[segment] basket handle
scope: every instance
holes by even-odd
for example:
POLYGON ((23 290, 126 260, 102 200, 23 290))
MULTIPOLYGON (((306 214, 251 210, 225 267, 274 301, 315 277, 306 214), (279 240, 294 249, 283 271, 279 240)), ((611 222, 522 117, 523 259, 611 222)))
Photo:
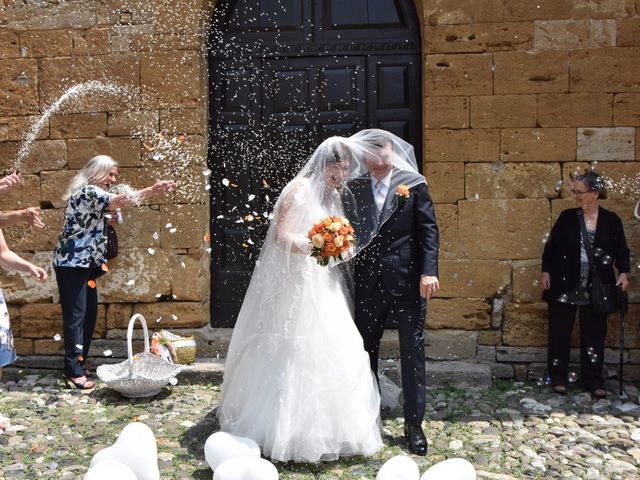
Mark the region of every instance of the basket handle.
POLYGON ((133 377, 133 347, 132 345, 133 327, 136 319, 139 319, 142 325, 144 334, 144 353, 149 353, 149 340, 147 326, 146 321, 143 315, 139 314, 134 314, 131 318, 128 325, 127 336, 128 355, 129 371, 129 375, 133 377))

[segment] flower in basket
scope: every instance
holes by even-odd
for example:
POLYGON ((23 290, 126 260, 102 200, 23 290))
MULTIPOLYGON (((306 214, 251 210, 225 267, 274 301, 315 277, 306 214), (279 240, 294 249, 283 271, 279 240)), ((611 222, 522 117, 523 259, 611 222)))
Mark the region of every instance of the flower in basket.
POLYGON ((401 184, 397 186, 395 195, 398 197, 398 204, 400 205, 404 205, 408 199, 410 195, 410 191, 408 186, 404 184, 401 184))
POLYGON ((338 216, 327 216, 316 222, 307 234, 312 246, 311 256, 316 259, 320 266, 328 266, 330 259, 344 259, 344 254, 351 250, 355 240, 355 235, 354 230, 348 219, 338 216))

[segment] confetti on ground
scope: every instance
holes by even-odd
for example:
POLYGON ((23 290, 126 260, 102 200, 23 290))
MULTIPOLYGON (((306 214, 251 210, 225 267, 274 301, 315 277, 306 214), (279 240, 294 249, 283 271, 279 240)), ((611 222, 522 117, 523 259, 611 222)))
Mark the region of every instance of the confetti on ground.
POLYGON ((57 333, 53 336, 53 340, 57 342, 61 340, 62 337, 57 333))
POLYGON ((159 236, 157 232, 154 232, 152 236, 152 237, 154 240, 158 240, 159 236))
POLYGON ((103 353, 104 356, 107 357, 112 355, 112 351, 110 350, 105 350, 103 353))
POLYGON ((168 228, 172 228, 172 224, 171 223, 167 223, 165 226, 165 228, 170 229, 168 228))
POLYGON ((178 317, 176 315, 172 314, 171 316, 174 321, 177 320, 178 317))
POLYGON ((132 280, 127 281, 126 285, 129 286, 133 286, 135 284, 135 280, 131 279, 132 280))
POLYGON ((171 231, 169 232, 173 234, 174 233, 177 231, 177 228, 173 227, 175 228, 171 228, 169 231, 171 231))
POLYGON ((155 253, 155 249, 151 248, 148 248, 148 252, 150 255, 154 255, 155 253))

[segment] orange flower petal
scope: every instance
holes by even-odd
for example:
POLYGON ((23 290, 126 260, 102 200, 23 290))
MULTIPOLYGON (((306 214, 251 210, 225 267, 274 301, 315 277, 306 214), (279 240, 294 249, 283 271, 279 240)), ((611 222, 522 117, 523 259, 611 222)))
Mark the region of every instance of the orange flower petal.
POLYGON ((88 286, 91 288, 96 288, 96 284, 95 280, 89 280, 88 282, 88 286))
POLYGON ((210 241, 210 235, 209 233, 205 233, 204 237, 204 241, 206 242, 210 241))
POLYGON ((101 265, 101 269, 106 272, 109 272, 109 269, 106 263, 104 263, 101 265))

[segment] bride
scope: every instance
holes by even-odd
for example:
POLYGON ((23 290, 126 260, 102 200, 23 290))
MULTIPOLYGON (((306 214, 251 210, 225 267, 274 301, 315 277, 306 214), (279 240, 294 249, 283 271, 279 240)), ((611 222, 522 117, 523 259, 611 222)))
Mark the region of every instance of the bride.
POLYGON ((346 269, 320 266, 310 255, 311 246, 305 234, 315 222, 328 215, 345 215, 340 192, 355 151, 348 138, 330 137, 318 147, 302 170, 283 190, 275 206, 273 218, 235 326, 227 355, 220 402, 217 413, 223 431, 253 439, 260 445, 263 455, 275 461, 316 462, 354 455, 372 455, 382 447, 380 428, 380 399, 375 379, 370 369, 369 359, 352 317, 353 300, 348 296, 346 269))

